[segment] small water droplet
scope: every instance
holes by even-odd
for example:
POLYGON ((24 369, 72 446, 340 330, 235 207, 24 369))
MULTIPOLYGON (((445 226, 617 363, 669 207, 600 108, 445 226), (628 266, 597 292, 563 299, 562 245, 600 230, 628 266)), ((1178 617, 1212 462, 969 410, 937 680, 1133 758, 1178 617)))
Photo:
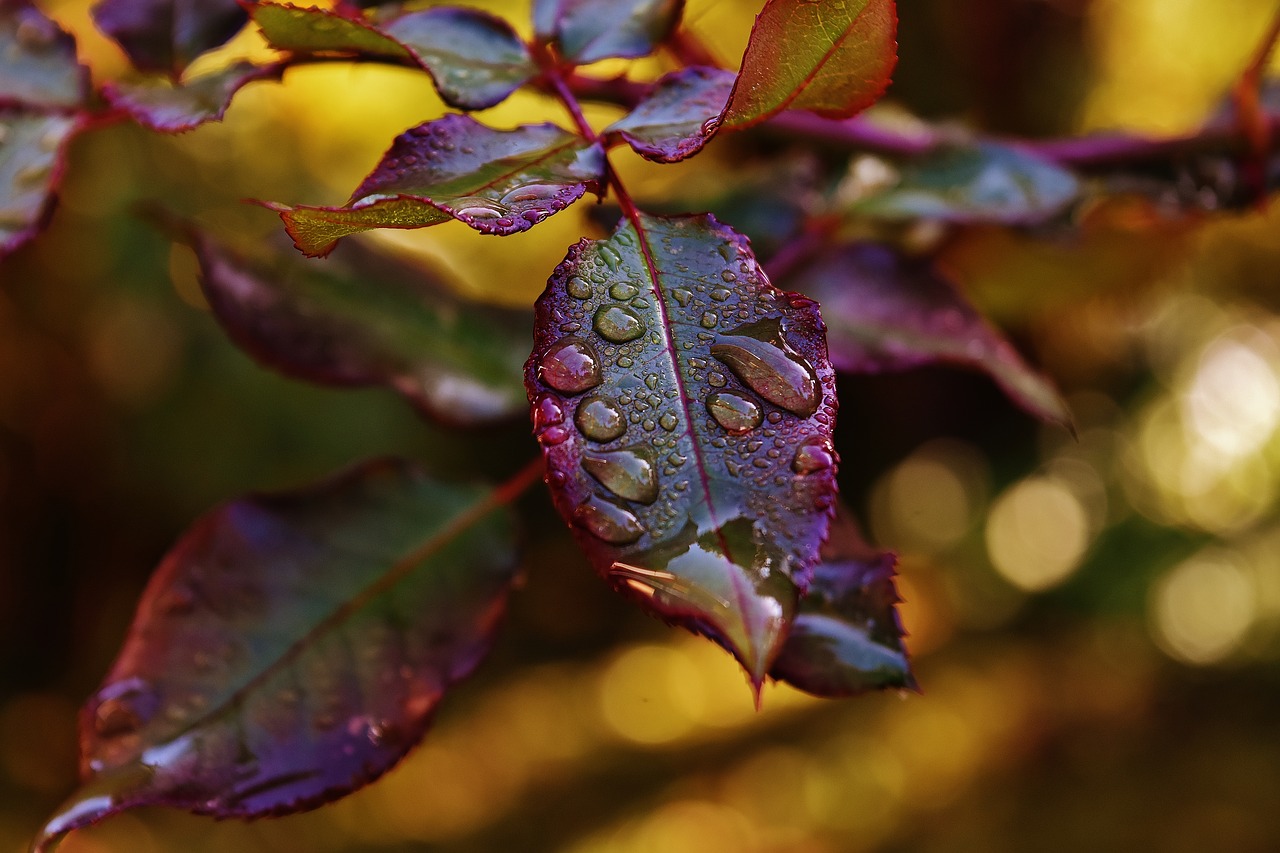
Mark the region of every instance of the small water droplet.
POLYGON ((639 292, 637 287, 629 283, 621 282, 613 285, 610 289, 610 295, 613 299, 625 301, 633 298, 637 296, 639 292))
POLYGON ((626 432, 626 420, 622 411, 614 400, 606 396, 596 395, 583 399, 576 412, 575 421, 579 429, 586 437, 599 442, 612 441, 626 432))
POLYGON ((773 342, 746 335, 723 336, 711 348, 711 355, 726 365, 745 384, 766 400, 799 416, 806 417, 817 412, 820 400, 820 391, 816 377, 811 367, 797 354, 787 352, 773 342))
POLYGON ((728 282, 733 282, 737 280, 737 275, 729 270, 725 270, 721 272, 721 277, 723 281, 728 282))
POLYGON ((644 333, 645 327, 643 321, 632 311, 627 308, 614 305, 607 305, 597 310, 594 319, 594 328, 604 338, 615 343, 622 343, 636 339, 644 333))
POLYGON ((566 290, 570 296, 576 299, 583 300, 587 299, 593 294, 593 289, 588 281, 579 276, 571 276, 566 283, 566 290))
POLYGON ((638 446, 615 451, 585 454, 582 463, 583 468, 613 493, 623 498, 648 504, 656 500, 658 493, 657 477, 648 451, 642 447, 638 446))
POLYGON ((792 465, 793 470, 798 474, 805 475, 830 468, 834 463, 834 455, 830 447, 825 440, 802 444, 797 450, 792 465))
POLYGON ((628 368, 632 367, 634 363, 633 359, 627 356, 622 356, 617 359, 617 364, 619 367, 628 368))
POLYGON ((654 373, 648 373, 645 378, 645 385, 651 390, 656 390, 660 382, 660 378, 658 374, 654 373))
POLYGON ((538 396, 533 408, 533 419, 535 429, 541 429, 554 425, 562 423, 564 418, 563 409, 559 400, 548 394, 538 396))
POLYGON ((571 394, 576 394, 596 386, 601 382, 601 371, 598 357, 589 343, 582 339, 569 337, 556 342, 543 356, 539 372, 541 379, 556 390, 571 394))
POLYGON ((575 523, 584 528, 598 538, 610 544, 622 545, 634 542, 643 535, 644 529, 635 515, 628 510, 598 495, 592 495, 575 509, 573 516, 575 523))
POLYGON ((711 291, 709 295, 712 300, 719 302, 723 302, 728 300, 732 294, 730 290, 723 288, 716 288, 711 291))
POLYGON ((719 319, 716 313, 709 311, 703 313, 700 321, 702 326, 709 329, 714 328, 717 324, 719 319))
POLYGON ((142 725, 142 721, 137 713, 131 706, 125 697, 108 699, 100 703, 95 710, 94 717, 95 730, 102 737, 117 737, 134 732, 142 725))
POLYGON ((683 288, 677 288, 672 291, 673 296, 681 307, 687 307, 693 296, 693 294, 690 290, 683 288))
POLYGON ((727 380, 723 373, 716 371, 711 371, 707 377, 707 382, 714 387, 725 387, 727 380))
POLYGON ((659 420, 659 424, 664 430, 673 431, 679 423, 678 418, 673 414, 668 412, 662 415, 659 420))
POLYGON ((762 420, 762 414, 759 406, 752 400, 744 395, 734 391, 722 391, 709 395, 706 404, 708 411, 720 426, 732 435, 740 435, 746 433, 759 426, 762 420))
POLYGON ((541 431, 537 435, 538 441, 544 446, 554 446, 562 443, 568 438, 570 433, 567 429, 559 426, 553 426, 541 431))

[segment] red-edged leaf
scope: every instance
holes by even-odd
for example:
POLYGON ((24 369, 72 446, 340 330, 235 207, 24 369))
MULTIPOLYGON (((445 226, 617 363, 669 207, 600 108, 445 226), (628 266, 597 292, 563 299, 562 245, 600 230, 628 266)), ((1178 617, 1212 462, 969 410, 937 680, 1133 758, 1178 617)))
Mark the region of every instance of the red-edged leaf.
POLYGON ((829 327, 828 337, 831 359, 838 370, 859 373, 896 371, 937 362, 957 364, 987 372, 1017 404, 1042 419, 1070 426, 1070 412, 1050 381, 1029 367, 1009 342, 995 330, 929 261, 908 259, 883 244, 861 243, 825 250, 786 282, 820 302, 829 327))
POLYGON ((166 805, 221 817, 249 817, 300 811, 347 794, 387 771, 420 739, 444 690, 471 672, 486 652, 515 573, 511 525, 500 491, 437 483, 406 462, 371 462, 308 490, 250 497, 224 505, 198 520, 165 558, 148 586, 120 655, 80 718, 82 789, 47 825, 38 844, 43 850, 67 832, 139 805, 166 805))
POLYGON ((637 224, 624 220, 608 240, 581 242, 572 248, 537 302, 534 349, 525 370, 536 435, 543 447, 555 503, 600 574, 657 614, 714 638, 734 653, 758 687, 778 652, 825 535, 835 491, 835 457, 831 442, 836 403, 833 372, 826 358, 823 322, 813 301, 776 290, 766 279, 743 237, 709 216, 661 217, 639 214, 637 224))
POLYGON ((66 144, 78 128, 80 122, 72 116, 15 110, 0 109, 0 258, 12 251, 35 235, 44 225, 52 211, 56 187, 61 177, 66 144))
POLYGON ((734 90, 719 125, 734 130, 749 127, 787 109, 807 109, 834 118, 850 117, 876 101, 887 87, 896 61, 896 12, 893 0, 768 0, 755 22, 734 90))
POLYGON ((894 582, 896 555, 876 550, 865 543, 851 514, 843 505, 838 505, 827 542, 822 549, 822 562, 816 567, 809 590, 802 600, 789 636, 769 675, 810 693, 827 697, 853 696, 873 689, 917 687, 903 643, 904 632, 895 607, 900 602, 894 582))
POLYGON ((140 83, 108 83, 103 88, 105 97, 113 106, 126 112, 141 125, 160 132, 181 133, 210 121, 221 121, 235 94, 247 84, 266 79, 278 80, 283 72, 284 65, 262 66, 241 62, 216 72, 176 84, 163 81, 140 83))
POLYGON ((26 0, 0 0, 0 108, 21 106, 49 110, 72 110, 82 105, 87 95, 89 83, 88 70, 77 63, 75 40, 26 0))
POLYGON ((723 110, 736 79, 732 72, 701 66, 691 66, 664 76, 656 85, 652 92, 627 115, 607 128, 606 134, 616 134, 645 158, 657 162, 668 163, 682 160, 697 153, 706 143, 713 132, 709 125, 723 110))
POLYGON ((561 55, 572 62, 586 64, 613 57, 636 58, 648 55, 667 39, 678 23, 684 7, 684 0, 534 0, 533 15, 535 31, 542 41, 554 44, 561 55))
POLYGON ((165 72, 176 78, 196 57, 225 43, 243 27, 248 15, 237 0, 101 0, 92 9, 92 16, 100 29, 119 43, 135 67, 144 71, 165 72))
POLYGON ((304 259, 293 251, 250 262, 196 230, 188 231, 199 260, 204 292, 215 315, 232 339, 261 363, 294 378, 336 386, 386 386, 399 392, 432 417, 451 424, 474 425, 510 417, 525 408, 521 370, 527 353, 531 313, 485 306, 459 299, 428 272, 395 260, 352 241, 343 245, 329 262, 304 259))
POLYGON ((580 199, 588 189, 598 192, 604 181, 604 148, 550 124, 528 125, 509 131, 493 130, 463 115, 449 115, 409 130, 397 138, 375 170, 365 180, 344 207, 266 205, 279 213, 297 247, 309 255, 326 255, 341 237, 373 228, 420 228, 455 218, 483 233, 505 235, 524 231, 580 199))

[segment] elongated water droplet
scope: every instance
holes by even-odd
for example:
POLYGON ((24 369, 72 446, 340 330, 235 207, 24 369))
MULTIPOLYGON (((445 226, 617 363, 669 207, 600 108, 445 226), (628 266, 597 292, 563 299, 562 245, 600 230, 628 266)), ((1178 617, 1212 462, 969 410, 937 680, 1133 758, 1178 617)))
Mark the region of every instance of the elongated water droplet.
POLYGON ((829 445, 824 440, 801 445, 797 450, 792 465, 793 469, 797 474, 805 475, 830 468, 834 463, 834 455, 829 445))
POLYGON ((616 272, 622 263, 621 255, 609 245, 601 243, 597 245, 597 252, 599 257, 609 269, 616 272))
POLYGON ((599 358, 589 343, 579 338, 565 338, 553 345, 543 357, 540 368, 540 377, 550 386, 565 393, 576 394, 596 386, 601 382, 601 372, 599 358))
POLYGON ((613 285, 610 289, 610 295, 613 299, 620 300, 628 300, 637 296, 639 292, 638 288, 632 284, 624 282, 620 282, 613 285))
POLYGON ((672 294, 681 307, 686 307, 692 299, 693 294, 690 290, 683 288, 677 288, 672 291, 672 294))
POLYGON ((598 538, 608 543, 618 545, 628 544, 636 541, 643 535, 644 529, 635 515, 628 510, 598 495, 592 495, 574 510, 574 521, 598 538))
POLYGON ((617 438, 626 432, 626 418, 614 399, 603 396, 592 396, 584 399, 578 407, 575 420, 580 431, 587 437, 603 443, 617 438))
POLYGON ((647 450, 639 446, 615 451, 584 454, 582 465, 595 479, 619 497, 648 504, 656 500, 658 493, 657 475, 647 450))
POLYGON ((643 321, 630 309, 614 305, 603 306, 596 312, 594 320, 594 328, 604 338, 615 343, 623 343, 636 339, 644 333, 645 327, 643 321))
POLYGON ((731 434, 738 435, 746 433, 759 426, 762 421, 762 414, 759 406, 752 400, 744 395, 734 391, 713 392, 707 399, 706 405, 709 412, 719 425, 731 434))
POLYGON ((770 341, 744 335, 721 336, 710 348, 712 356, 726 365, 744 383, 766 400, 805 418, 817 412, 820 401, 820 390, 814 371, 800 356, 787 352, 770 341))
POLYGON ((710 292, 710 298, 715 301, 719 302, 723 302, 729 299, 732 294, 728 289, 722 288, 716 288, 710 292))
POLYGON ((566 290, 568 294, 576 299, 583 300, 587 299, 592 295, 593 291, 592 285, 580 276, 571 276, 566 283, 566 290))

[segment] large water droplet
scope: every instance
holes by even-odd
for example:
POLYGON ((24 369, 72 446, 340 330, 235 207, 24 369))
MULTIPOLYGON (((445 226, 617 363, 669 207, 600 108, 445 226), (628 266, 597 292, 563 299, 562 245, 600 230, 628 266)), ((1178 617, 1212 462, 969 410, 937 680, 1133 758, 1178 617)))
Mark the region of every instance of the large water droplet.
POLYGON ((598 357, 589 343, 579 338, 565 338, 552 345, 542 359, 540 373, 542 380, 555 389, 570 394, 576 394, 596 386, 601 382, 601 371, 598 357))
POLYGON ((707 409, 716 422, 729 433, 736 435, 744 434, 759 426, 762 421, 762 414, 759 406, 752 400, 744 395, 734 391, 723 391, 710 394, 706 402, 707 409))
POLYGON ((608 397, 598 395, 585 398, 578 407, 575 420, 580 431, 587 437, 595 441, 604 442, 617 438, 626 432, 626 420, 616 401, 608 397))
POLYGON ((614 305, 607 305, 597 310, 594 320, 594 328, 603 337, 611 342, 622 343, 636 339, 644 333, 645 327, 643 321, 630 309, 614 305))
POLYGON ((638 446, 615 451, 584 454, 582 467, 603 485, 619 497, 648 504, 656 500, 658 493, 657 476, 648 451, 638 446))
POLYGON ((644 529, 635 515, 628 510, 598 495, 592 495, 574 510, 574 521, 598 538, 610 544, 622 545, 634 542, 643 535, 644 529))
POLYGON ((803 444, 797 449, 792 465, 794 471, 799 474, 804 475, 830 468, 834 463, 834 454, 828 443, 824 439, 803 444))
POLYGON ((571 276, 566 283, 566 290, 570 296, 576 299, 583 300, 587 299, 592 295, 593 291, 592 285, 580 276, 571 276))
POLYGON ((610 289, 610 295, 613 299, 620 300, 628 300, 638 296, 639 290, 635 285, 625 282, 621 282, 613 285, 610 289))
POLYGON ((766 400, 799 416, 806 417, 817 412, 821 397, 819 385, 813 369, 797 354, 783 349, 776 341, 782 341, 775 320, 750 330, 758 334, 738 334, 720 337, 710 348, 712 356, 726 365, 744 383, 766 400))

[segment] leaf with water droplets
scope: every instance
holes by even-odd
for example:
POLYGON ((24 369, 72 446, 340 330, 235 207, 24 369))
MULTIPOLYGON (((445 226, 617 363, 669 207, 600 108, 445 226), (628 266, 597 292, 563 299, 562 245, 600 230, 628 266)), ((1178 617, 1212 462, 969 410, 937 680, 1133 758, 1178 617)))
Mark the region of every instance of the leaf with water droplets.
POLYGON ((68 110, 77 108, 83 104, 89 88, 88 70, 77 62, 75 40, 26 0, 0 0, 0 106, 68 110))
POLYGON ((1037 224, 1057 215, 1076 199, 1080 191, 1079 182, 1073 174, 1054 163, 1017 147, 986 142, 942 148, 912 160, 901 168, 894 182, 848 206, 848 212, 856 215, 895 220, 928 218, 961 223, 988 222, 1016 225, 1037 224))
POLYGON ((710 138, 709 123, 722 112, 736 78, 732 72, 700 66, 691 66, 667 75, 659 80, 652 92, 626 116, 608 127, 606 133, 621 138, 646 159, 664 163, 676 162, 696 154, 710 138))
POLYGON ((823 250, 785 282, 819 301, 829 326, 828 337, 831 359, 838 370, 859 373, 898 371, 938 362, 961 365, 986 372, 1021 406, 1041 419, 1070 426, 1071 414, 1050 380, 1033 370, 1012 347, 929 261, 903 257, 885 244, 859 243, 823 250))
POLYGON ((638 214, 636 222, 624 220, 608 240, 583 241, 572 248, 536 304, 534 349, 525 371, 536 437, 543 446, 554 501, 598 571, 613 585, 662 617, 708 635, 732 651, 758 687, 777 654, 826 533, 829 511, 835 496, 835 456, 831 443, 836 404, 833 371, 827 360, 823 324, 814 301, 774 289, 762 272, 743 237, 710 216, 667 217, 638 214))
POLYGON ((165 72, 177 78, 196 57, 225 43, 242 28, 247 18, 245 8, 236 0, 101 0, 90 10, 98 28, 119 43, 135 67, 144 71, 165 72))
POLYGON ((55 189, 60 178, 66 144, 78 128, 78 119, 69 116, 0 108, 0 257, 12 251, 35 235, 43 226, 52 212, 55 189))
POLYGON ((124 646, 100 690, 87 703, 80 722, 81 770, 86 785, 47 824, 37 845, 45 850, 65 833, 137 806, 165 805, 220 817, 250 817, 300 811, 340 797, 382 775, 419 741, 444 690, 471 672, 487 651, 515 574, 511 518, 504 506, 515 489, 441 484, 405 461, 372 461, 307 490, 249 497, 224 505, 198 520, 164 559, 145 591, 124 646))
POLYGON ((415 127, 397 138, 375 170, 364 181, 346 205, 339 207, 266 205, 280 214, 291 237, 301 251, 312 256, 326 255, 341 237, 373 228, 421 228, 456 218, 484 234, 506 235, 524 231, 580 199, 589 190, 597 193, 604 182, 604 148, 551 124, 526 125, 507 132, 491 129, 466 116, 453 114, 415 127))
POLYGON ((856 695, 873 689, 917 687, 903 643, 904 632, 895 607, 900 602, 894 582, 895 555, 867 546, 847 508, 839 505, 807 595, 802 600, 790 633, 769 675, 807 692, 823 697, 840 697, 856 695))
POLYGON ((454 425, 475 425, 508 418, 525 407, 522 376, 531 319, 529 312, 480 305, 455 296, 437 276, 350 240, 327 262, 307 259, 287 250, 248 261, 197 230, 187 229, 187 239, 194 245, 201 268, 201 283, 212 310, 231 338, 261 363, 291 377, 334 386, 384 386, 398 391, 431 417, 454 425))
POLYGON ((768 0, 755 22, 733 92, 719 124, 725 129, 744 129, 787 109, 807 109, 832 118, 850 117, 876 101, 887 87, 896 61, 896 13, 894 0, 768 0))
POLYGON ((349 11, 333 10, 274 3, 258 3, 250 8, 249 14, 269 44, 276 49, 299 53, 340 53, 412 61, 412 56, 406 47, 393 38, 381 32, 362 16, 349 11))
POLYGON ((250 83, 262 80, 278 80, 283 72, 284 65, 262 66, 240 61, 219 71, 184 81, 178 84, 163 80, 134 83, 116 82, 105 84, 102 92, 112 106, 125 111, 138 123, 153 130, 171 133, 185 132, 207 122, 221 120, 236 93, 250 83))
POLYGON ((684 0, 534 0, 533 17, 535 32, 540 40, 554 45, 563 57, 575 63, 586 64, 609 58, 639 58, 651 53, 668 38, 679 22, 684 6, 684 0))

